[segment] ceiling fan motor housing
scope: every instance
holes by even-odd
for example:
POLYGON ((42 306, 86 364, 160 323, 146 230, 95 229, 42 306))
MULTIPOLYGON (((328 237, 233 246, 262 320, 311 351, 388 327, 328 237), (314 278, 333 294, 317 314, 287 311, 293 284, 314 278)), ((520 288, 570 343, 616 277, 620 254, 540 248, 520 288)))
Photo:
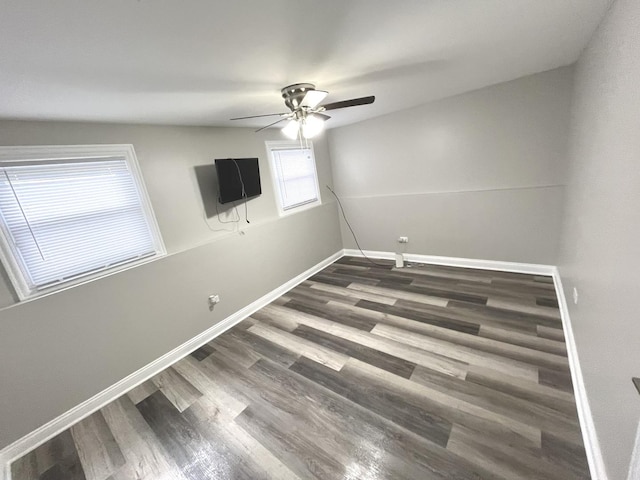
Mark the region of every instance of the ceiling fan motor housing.
POLYGON ((299 109, 302 102, 308 91, 315 90, 315 85, 308 83, 296 83, 283 88, 281 92, 287 106, 293 111, 299 109))

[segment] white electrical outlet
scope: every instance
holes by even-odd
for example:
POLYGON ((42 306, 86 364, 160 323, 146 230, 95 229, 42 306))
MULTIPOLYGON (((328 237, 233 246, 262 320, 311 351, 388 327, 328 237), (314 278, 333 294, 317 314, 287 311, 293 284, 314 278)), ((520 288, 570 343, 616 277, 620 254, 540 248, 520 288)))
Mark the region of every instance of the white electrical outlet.
POLYGON ((406 236, 400 236, 398 239, 398 243, 408 243, 409 241, 408 237, 406 236))
POLYGON ((573 298, 574 304, 578 304, 578 300, 579 296, 578 295, 578 291, 576 287, 574 287, 573 290, 573 298))

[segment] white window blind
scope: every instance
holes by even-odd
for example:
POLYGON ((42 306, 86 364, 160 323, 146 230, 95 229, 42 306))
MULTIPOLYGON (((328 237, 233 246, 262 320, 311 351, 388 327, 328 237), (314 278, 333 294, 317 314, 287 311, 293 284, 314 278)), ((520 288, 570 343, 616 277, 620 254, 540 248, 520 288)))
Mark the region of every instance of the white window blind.
POLYGON ((314 156, 311 148, 297 148, 277 149, 271 149, 272 165, 283 212, 284 211, 319 201, 319 195, 314 156))
POLYGON ((88 275, 103 271, 161 253, 164 249, 145 208, 138 183, 125 156, 99 159, 78 159, 6 163, 0 163, 0 222, 5 243, 19 272, 12 272, 21 279, 23 296, 88 275))

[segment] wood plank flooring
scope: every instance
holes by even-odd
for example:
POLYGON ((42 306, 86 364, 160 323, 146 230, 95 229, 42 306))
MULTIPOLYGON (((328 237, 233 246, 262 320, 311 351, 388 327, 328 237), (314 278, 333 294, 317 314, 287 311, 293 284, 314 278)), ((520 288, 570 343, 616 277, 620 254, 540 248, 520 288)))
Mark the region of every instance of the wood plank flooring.
POLYGON ((552 280, 548 277, 427 265, 396 269, 389 261, 378 267, 360 258, 345 257, 318 273, 227 332, 13 463, 12 480, 77 480, 332 479, 366 480, 383 479, 588 479, 589 475, 576 409, 559 311, 552 280))

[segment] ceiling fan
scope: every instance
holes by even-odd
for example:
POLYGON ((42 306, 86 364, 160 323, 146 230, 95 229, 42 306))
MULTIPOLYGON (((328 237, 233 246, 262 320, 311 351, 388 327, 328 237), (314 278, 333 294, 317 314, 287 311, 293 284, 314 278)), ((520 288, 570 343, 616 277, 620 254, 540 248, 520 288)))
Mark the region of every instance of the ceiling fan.
POLYGON ((298 83, 284 87, 281 91, 285 104, 291 111, 282 113, 278 113, 232 118, 231 120, 239 120, 262 117, 277 116, 282 117, 276 121, 257 130, 258 132, 284 121, 288 120, 287 125, 282 130, 283 134, 289 138, 295 139, 300 135, 305 138, 312 138, 323 130, 325 121, 332 118, 322 112, 349 107, 370 104, 374 102, 375 96, 364 97, 319 105, 329 93, 327 91, 317 90, 313 84, 307 83, 298 83))

